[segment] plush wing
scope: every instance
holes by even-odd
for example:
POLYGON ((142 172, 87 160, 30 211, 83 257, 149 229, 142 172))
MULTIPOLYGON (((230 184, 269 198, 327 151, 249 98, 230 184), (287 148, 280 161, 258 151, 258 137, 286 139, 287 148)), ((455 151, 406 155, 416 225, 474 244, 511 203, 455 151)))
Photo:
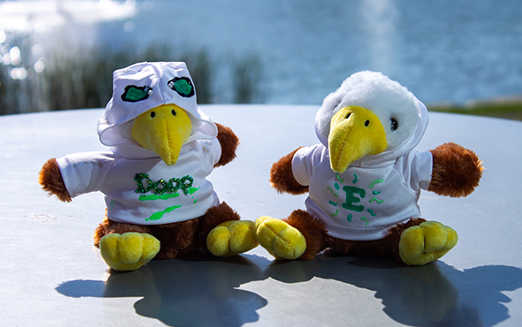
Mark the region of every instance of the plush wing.
POLYGON ((232 161, 236 156, 236 149, 240 142, 239 139, 233 131, 228 127, 215 123, 218 128, 218 133, 217 138, 220 143, 222 150, 221 156, 219 161, 214 165, 217 167, 225 165, 232 161))
POLYGON ((68 192, 66 188, 57 162, 55 158, 51 158, 43 166, 39 174, 39 182, 44 190, 51 195, 55 195, 62 201, 67 202, 71 202, 71 197, 68 192))
POLYGON ((278 192, 282 193, 284 192, 296 195, 302 194, 308 192, 308 186, 304 186, 298 183, 294 177, 292 170, 292 160, 295 154, 300 148, 283 157, 278 161, 272 165, 270 172, 270 183, 278 192))
POLYGON ((461 197, 466 196, 473 192, 478 185, 481 178, 483 169, 482 162, 474 152, 459 145, 454 143, 445 143, 430 151, 433 156, 433 167, 432 178, 428 190, 444 196, 457 197, 461 197))

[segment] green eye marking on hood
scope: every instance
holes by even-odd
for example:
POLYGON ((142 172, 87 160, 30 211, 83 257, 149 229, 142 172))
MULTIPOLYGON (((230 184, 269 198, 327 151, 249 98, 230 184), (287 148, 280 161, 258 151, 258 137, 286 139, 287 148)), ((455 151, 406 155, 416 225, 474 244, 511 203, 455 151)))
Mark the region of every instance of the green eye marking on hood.
POLYGON ((195 94, 194 89, 194 87, 191 80, 187 77, 177 77, 175 78, 174 78, 168 82, 168 86, 173 90, 177 92, 180 96, 185 97, 190 97, 194 95, 195 94))
POLYGON ((151 95, 153 90, 151 87, 147 86, 143 86, 139 87, 134 85, 127 85, 124 92, 121 97, 123 101, 128 102, 137 102, 142 101, 146 99, 151 95))

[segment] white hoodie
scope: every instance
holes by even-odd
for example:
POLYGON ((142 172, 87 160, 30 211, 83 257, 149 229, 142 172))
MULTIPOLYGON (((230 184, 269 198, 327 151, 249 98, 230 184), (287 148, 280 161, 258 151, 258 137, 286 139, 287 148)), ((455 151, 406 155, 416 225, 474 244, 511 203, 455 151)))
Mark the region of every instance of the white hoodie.
POLYGON ((190 75, 184 63, 160 63, 139 63, 114 72, 114 94, 98 124, 98 132, 102 143, 111 147, 109 152, 93 152, 68 155, 57 160, 67 191, 71 197, 90 192, 99 191, 105 194, 108 218, 114 221, 144 225, 166 224, 200 217, 211 207, 220 203, 211 183, 206 179, 221 156, 221 148, 217 137, 217 126, 197 107, 195 91, 193 87, 178 92, 169 83, 173 80, 184 78, 191 82, 190 75), (191 134, 181 150, 177 163, 168 167, 157 154, 141 146, 130 137, 133 120, 141 114, 162 104, 176 104, 188 113, 193 127, 191 134), (125 101, 124 95, 129 85, 145 91, 139 100, 125 101))
POLYGON ((300 184, 309 187, 309 196, 305 203, 308 212, 325 222, 329 235, 335 238, 358 241, 383 239, 391 227, 410 218, 420 216, 420 210, 417 202, 420 196, 421 189, 427 189, 431 180, 432 166, 432 154, 428 151, 420 153, 412 150, 420 142, 428 123, 428 112, 424 105, 414 97, 414 105, 420 117, 413 133, 398 146, 376 155, 368 155, 352 163, 344 173, 336 174, 331 170, 328 150, 327 135, 320 128, 326 124, 318 120, 325 119, 320 110, 316 119, 316 132, 322 144, 303 148, 295 153, 292 163, 293 175, 300 184))

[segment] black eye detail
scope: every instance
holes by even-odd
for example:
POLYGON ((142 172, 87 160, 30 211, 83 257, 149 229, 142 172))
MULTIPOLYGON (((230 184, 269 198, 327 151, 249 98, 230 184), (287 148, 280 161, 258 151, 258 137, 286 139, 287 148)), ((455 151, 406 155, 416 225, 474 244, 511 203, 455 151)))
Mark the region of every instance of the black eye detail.
POLYGON ((351 115, 351 113, 348 113, 345 118, 346 119, 348 119, 351 115))
POLYGON ((365 121, 365 126, 368 127, 370 123, 370 121, 368 120, 365 121))
POLYGON ((156 114, 153 110, 150 114, 151 118, 153 118, 157 115, 156 114))
POLYGON ((392 118, 391 119, 391 130, 393 131, 397 130, 398 126, 398 121, 396 119, 392 118))
POLYGON ((332 107, 334 111, 340 104, 342 102, 340 101, 336 103, 334 103, 336 104, 332 107))
POLYGON ((173 110, 171 112, 173 116, 176 116, 176 112, 177 111, 173 110))

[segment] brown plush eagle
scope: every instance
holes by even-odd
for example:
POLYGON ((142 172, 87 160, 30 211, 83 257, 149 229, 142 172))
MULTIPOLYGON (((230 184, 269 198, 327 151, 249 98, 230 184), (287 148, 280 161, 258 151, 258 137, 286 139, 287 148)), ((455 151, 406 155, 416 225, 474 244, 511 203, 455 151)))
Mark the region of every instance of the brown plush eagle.
POLYGON ((252 221, 239 221, 239 215, 225 203, 220 203, 211 183, 206 178, 215 167, 222 166, 234 159, 238 139, 231 129, 213 122, 197 107, 195 89, 185 64, 180 62, 159 62, 155 63, 139 63, 114 72, 114 94, 98 124, 98 132, 101 142, 110 147, 110 151, 71 154, 62 158, 49 160, 43 167, 39 176, 39 182, 46 191, 67 202, 77 195, 97 191, 104 193, 107 208, 105 218, 95 232, 94 241, 106 263, 115 270, 135 270, 154 258, 159 259, 172 258, 195 251, 208 252, 218 256, 226 256, 247 251, 256 246, 252 221))
POLYGON ((428 124, 428 110, 408 89, 380 73, 364 71, 352 75, 344 81, 339 89, 327 96, 316 116, 316 133, 321 143, 314 146, 298 148, 274 164, 271 170, 271 183, 277 191, 293 194, 309 193, 306 203, 306 210, 294 210, 287 219, 281 220, 265 216, 257 219, 255 223, 256 240, 277 258, 292 259, 311 259, 320 252, 328 248, 341 255, 365 256, 392 256, 409 265, 421 265, 437 260, 457 244, 457 232, 441 223, 420 218, 418 202, 421 189, 432 191, 440 195, 455 197, 467 196, 478 186, 482 171, 482 163, 474 152, 453 143, 444 144, 430 151, 418 152, 413 150, 423 136, 428 124))

